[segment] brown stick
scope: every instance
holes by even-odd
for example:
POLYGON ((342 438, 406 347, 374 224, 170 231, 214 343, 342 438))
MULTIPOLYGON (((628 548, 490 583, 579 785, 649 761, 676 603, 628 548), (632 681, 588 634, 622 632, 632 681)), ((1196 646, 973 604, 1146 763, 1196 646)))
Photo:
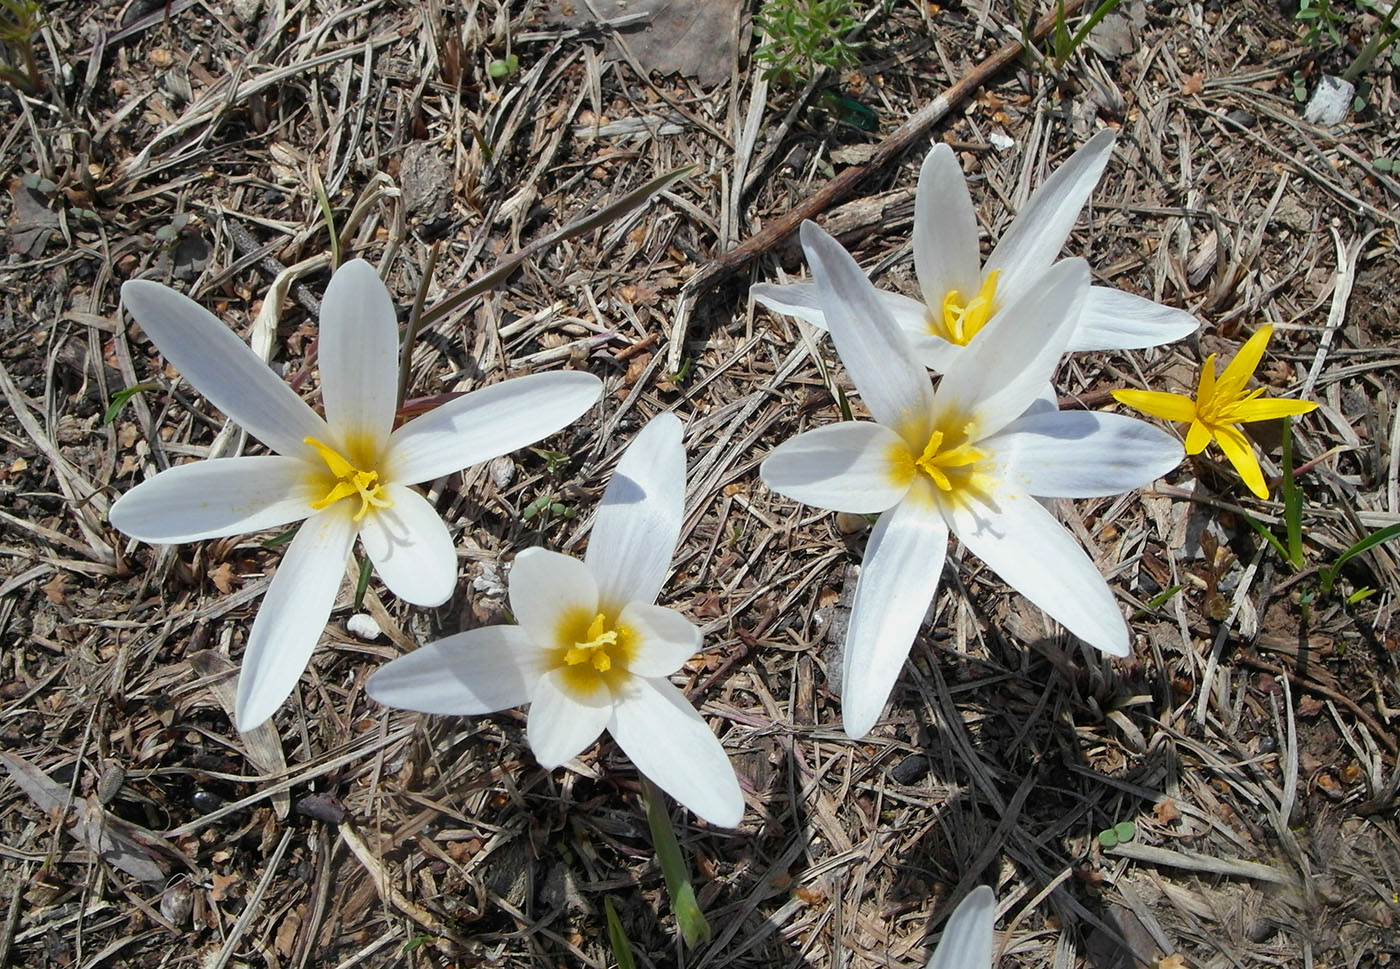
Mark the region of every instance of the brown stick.
MULTIPOLYGON (((691 309, 700 295, 792 234, 802 223, 852 194, 858 184, 900 155, 931 127, 1016 59, 1025 49, 1024 42, 1018 40, 1007 43, 915 113, 876 146, 868 162, 847 168, 785 214, 733 249, 713 259, 687 282, 680 296, 668 346, 668 366, 673 372, 681 367, 685 336, 691 309)), ((1058 6, 1041 17, 1031 30, 1030 41, 1037 42, 1052 30, 1058 18, 1072 16, 1087 0, 1065 0, 1062 14, 1058 6)))

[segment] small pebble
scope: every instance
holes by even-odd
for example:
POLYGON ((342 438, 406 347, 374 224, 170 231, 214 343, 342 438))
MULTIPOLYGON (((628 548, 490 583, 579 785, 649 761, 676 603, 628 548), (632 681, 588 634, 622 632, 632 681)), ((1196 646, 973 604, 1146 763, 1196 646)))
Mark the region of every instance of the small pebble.
POLYGON ((347 630, 350 634, 363 641, 372 641, 382 636, 382 630, 376 621, 369 614, 360 613, 351 616, 346 625, 347 630))

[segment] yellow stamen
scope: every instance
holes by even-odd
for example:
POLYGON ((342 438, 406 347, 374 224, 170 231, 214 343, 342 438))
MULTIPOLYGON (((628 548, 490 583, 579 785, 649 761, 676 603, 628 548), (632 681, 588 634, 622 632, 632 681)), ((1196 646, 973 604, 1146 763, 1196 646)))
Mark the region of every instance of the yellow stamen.
POLYGON ((598 613, 586 631, 587 641, 576 643, 565 652, 563 661, 570 666, 576 666, 588 661, 598 673, 604 673, 612 668, 612 660, 607 651, 608 646, 617 646, 619 635, 616 630, 605 630, 606 620, 604 614, 598 613))
POLYGON ((985 278, 977 295, 964 303, 960 290, 950 290, 945 294, 939 315, 930 314, 929 330, 947 341, 965 347, 986 324, 997 310, 996 289, 1000 270, 992 270, 985 278))
POLYGON ((931 435, 922 455, 915 460, 915 465, 928 476, 939 490, 946 493, 952 492, 957 487, 967 485, 972 475, 968 472, 949 474, 949 470, 970 468, 988 458, 987 452, 977 448, 966 440, 952 448, 941 450, 946 434, 941 430, 934 430, 931 435))
POLYGON ((359 494, 360 506, 354 517, 355 522, 362 521, 371 508, 387 508, 393 505, 383 484, 379 483, 377 471, 359 469, 333 448, 311 437, 306 437, 303 442, 314 448, 325 462, 334 480, 326 495, 310 505, 314 510, 321 510, 342 499, 359 494))

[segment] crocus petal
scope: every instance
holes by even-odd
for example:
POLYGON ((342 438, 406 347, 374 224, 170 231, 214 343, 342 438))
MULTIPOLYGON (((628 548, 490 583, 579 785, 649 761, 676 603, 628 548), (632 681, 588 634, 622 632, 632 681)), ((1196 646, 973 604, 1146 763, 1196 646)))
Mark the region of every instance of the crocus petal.
POLYGON ((122 303, 169 362, 213 405, 272 450, 288 455, 306 453, 305 437, 324 439, 330 436, 326 423, 236 335, 203 307, 165 286, 145 280, 133 280, 122 284, 122 303))
POLYGON ((592 571, 583 562, 568 556, 538 547, 530 547, 515 556, 508 578, 508 596, 512 613, 531 640, 545 650, 560 646, 560 626, 565 620, 585 614, 590 618, 598 612, 598 590, 592 571))
POLYGON ((357 528, 348 502, 339 502, 308 519, 298 531, 271 582, 250 631, 238 683, 235 714, 237 728, 243 733, 265 722, 293 690, 307 664, 333 606, 357 528))
POLYGON ((1257 398, 1253 400, 1238 402, 1230 411, 1230 418, 1236 422, 1250 422, 1274 419, 1308 413, 1316 409, 1317 404, 1311 401, 1269 398, 1257 398))
POLYGON ((915 361, 908 340, 886 310, 871 283, 850 255, 835 240, 813 222, 803 222, 800 231, 802 243, 819 289, 834 345, 860 395, 874 418, 911 441, 927 441, 933 395, 930 381, 922 365, 915 361))
POLYGON ((1197 408, 1196 402, 1190 397, 1174 393, 1129 389, 1113 390, 1112 395, 1116 401, 1148 415, 1172 421, 1188 422, 1196 420, 1197 408))
POLYGON ((464 395, 411 420, 393 433, 382 477, 408 484, 427 481, 512 451, 542 439, 577 419, 595 403, 602 391, 602 381, 590 374, 574 371, 535 374, 511 379, 464 395))
POLYGON ((862 738, 874 726, 888 698, 936 591, 946 552, 948 528, 928 492, 933 486, 916 480, 908 498, 880 517, 869 540, 856 590, 843 653, 841 701, 844 732, 854 739, 862 738))
POLYGON ((949 506, 946 510, 955 535, 1008 584, 1085 642, 1111 655, 1124 656, 1130 651, 1127 626, 1109 587, 1086 552, 1052 514, 1029 495, 1000 488, 987 505, 972 501, 949 506))
POLYGON ((442 715, 485 714, 529 703, 536 681, 545 674, 541 661, 543 654, 519 626, 497 625, 465 631, 429 644, 388 663, 373 673, 366 684, 366 691, 376 702, 397 708, 442 715))
POLYGON ((787 284, 759 283, 750 288, 750 297, 771 311, 801 319, 820 330, 826 330, 825 314, 816 285, 813 281, 787 284))
POLYGON ((1039 287, 1038 280, 1062 249, 1079 214, 1107 164, 1115 136, 1109 128, 1094 136, 1051 175, 1031 196, 990 254, 983 268, 984 275, 999 269, 998 298, 1006 303, 1039 287))
POLYGON ((457 561, 453 542, 446 526, 430 502, 417 492, 403 485, 386 485, 387 497, 394 503, 390 507, 371 510, 361 522, 361 540, 381 579, 394 594, 405 601, 419 606, 438 606, 449 599, 457 583, 457 561))
POLYGON ((623 608, 618 618, 618 623, 631 629, 637 637, 637 650, 627 663, 629 671, 642 677, 665 677, 673 673, 700 650, 702 643, 701 631, 681 614, 673 609, 640 602, 631 602, 623 608))
POLYGON ((960 902, 946 924, 937 947, 926 969, 991 969, 996 902, 992 889, 984 885, 975 889, 960 902))
POLYGON ((1240 394, 1260 363, 1272 333, 1272 326, 1266 324, 1247 340, 1217 379, 1213 394, 1232 399, 1240 394))
POLYGON ((965 177, 952 149, 947 144, 937 144, 929 151, 921 166, 916 194, 913 230, 913 252, 916 273, 925 302, 931 311, 940 312, 949 291, 958 291, 965 302, 978 294, 982 280, 976 217, 965 177))
POLYGON ((1216 378, 1216 354, 1212 353, 1205 359, 1200 370, 1196 400, 1202 405, 1211 400, 1215 392, 1216 378))
POLYGON ((113 504, 108 515, 113 526, 130 536, 152 543, 180 543, 264 530, 304 518, 312 512, 311 503, 321 497, 320 487, 311 480, 310 466, 301 460, 280 456, 249 456, 192 462, 170 468, 134 487, 113 504))
POLYGON ((1063 259, 1041 276, 1040 285, 998 312, 943 378, 935 402, 940 414, 975 420, 974 440, 989 436, 1024 413, 1049 382, 1079 315, 1089 284, 1088 265, 1081 259, 1063 259))
POLYGON ((702 718, 675 687, 665 680, 635 677, 629 680, 613 711, 608 730, 639 771, 677 801, 708 822, 723 827, 736 828, 743 817, 744 803, 735 774, 723 747, 702 718))
POLYGON ((1187 433, 1184 444, 1186 454, 1194 455, 1203 451, 1213 437, 1212 429, 1197 419, 1193 418, 1187 433))
POLYGON ((602 497, 594 521, 585 560, 597 582, 599 598, 605 610, 614 611, 633 601, 654 602, 666 578, 680 533, 684 510, 685 464, 681 423, 673 413, 662 413, 653 418, 626 448, 602 497))
POLYGON ((322 301, 319 353, 322 393, 327 422, 339 433, 341 446, 348 445, 347 436, 356 435, 382 445, 391 432, 396 408, 398 339, 395 312, 388 292, 373 266, 359 258, 345 263, 334 273, 322 301))
POLYGON ((1246 486, 1259 498, 1267 500, 1269 492, 1258 460, 1249 441, 1239 429, 1233 426, 1223 425, 1215 427, 1215 439, 1226 457, 1233 466, 1246 486))
POLYGON ((1022 417, 985 443, 986 448, 1004 460, 1013 479, 1020 482, 1028 493, 1039 497, 1086 498, 1113 495, 1145 485, 1177 467, 1184 455, 1181 443, 1172 435, 1145 422, 1117 414, 1081 411, 1055 411, 1022 417))
POLYGON ((782 443, 763 461, 759 473, 768 487, 787 497, 817 507, 858 514, 881 512, 893 506, 907 494, 912 467, 909 447, 898 434, 883 425, 867 421, 845 421, 809 430, 782 443))
POLYGON ((1091 286, 1078 323, 1073 331, 1067 348, 1069 352, 1108 350, 1142 349, 1176 341, 1194 333, 1200 323, 1189 313, 1110 287, 1091 286))
POLYGON ((545 769, 550 770, 578 755, 596 739, 608 723, 613 707, 613 698, 607 689, 601 689, 588 693, 577 693, 569 690, 563 670, 554 669, 536 681, 527 722, 527 740, 537 760, 545 769))

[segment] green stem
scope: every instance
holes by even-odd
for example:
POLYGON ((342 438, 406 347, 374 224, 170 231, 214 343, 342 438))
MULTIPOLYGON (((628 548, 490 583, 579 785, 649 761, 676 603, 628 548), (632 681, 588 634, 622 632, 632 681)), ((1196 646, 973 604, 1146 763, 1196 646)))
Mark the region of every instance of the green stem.
POLYGON ((686 946, 692 949, 700 940, 710 941, 711 930, 698 904, 688 870, 666 808, 664 796, 649 779, 643 776, 643 796, 649 829, 680 931, 686 946))

